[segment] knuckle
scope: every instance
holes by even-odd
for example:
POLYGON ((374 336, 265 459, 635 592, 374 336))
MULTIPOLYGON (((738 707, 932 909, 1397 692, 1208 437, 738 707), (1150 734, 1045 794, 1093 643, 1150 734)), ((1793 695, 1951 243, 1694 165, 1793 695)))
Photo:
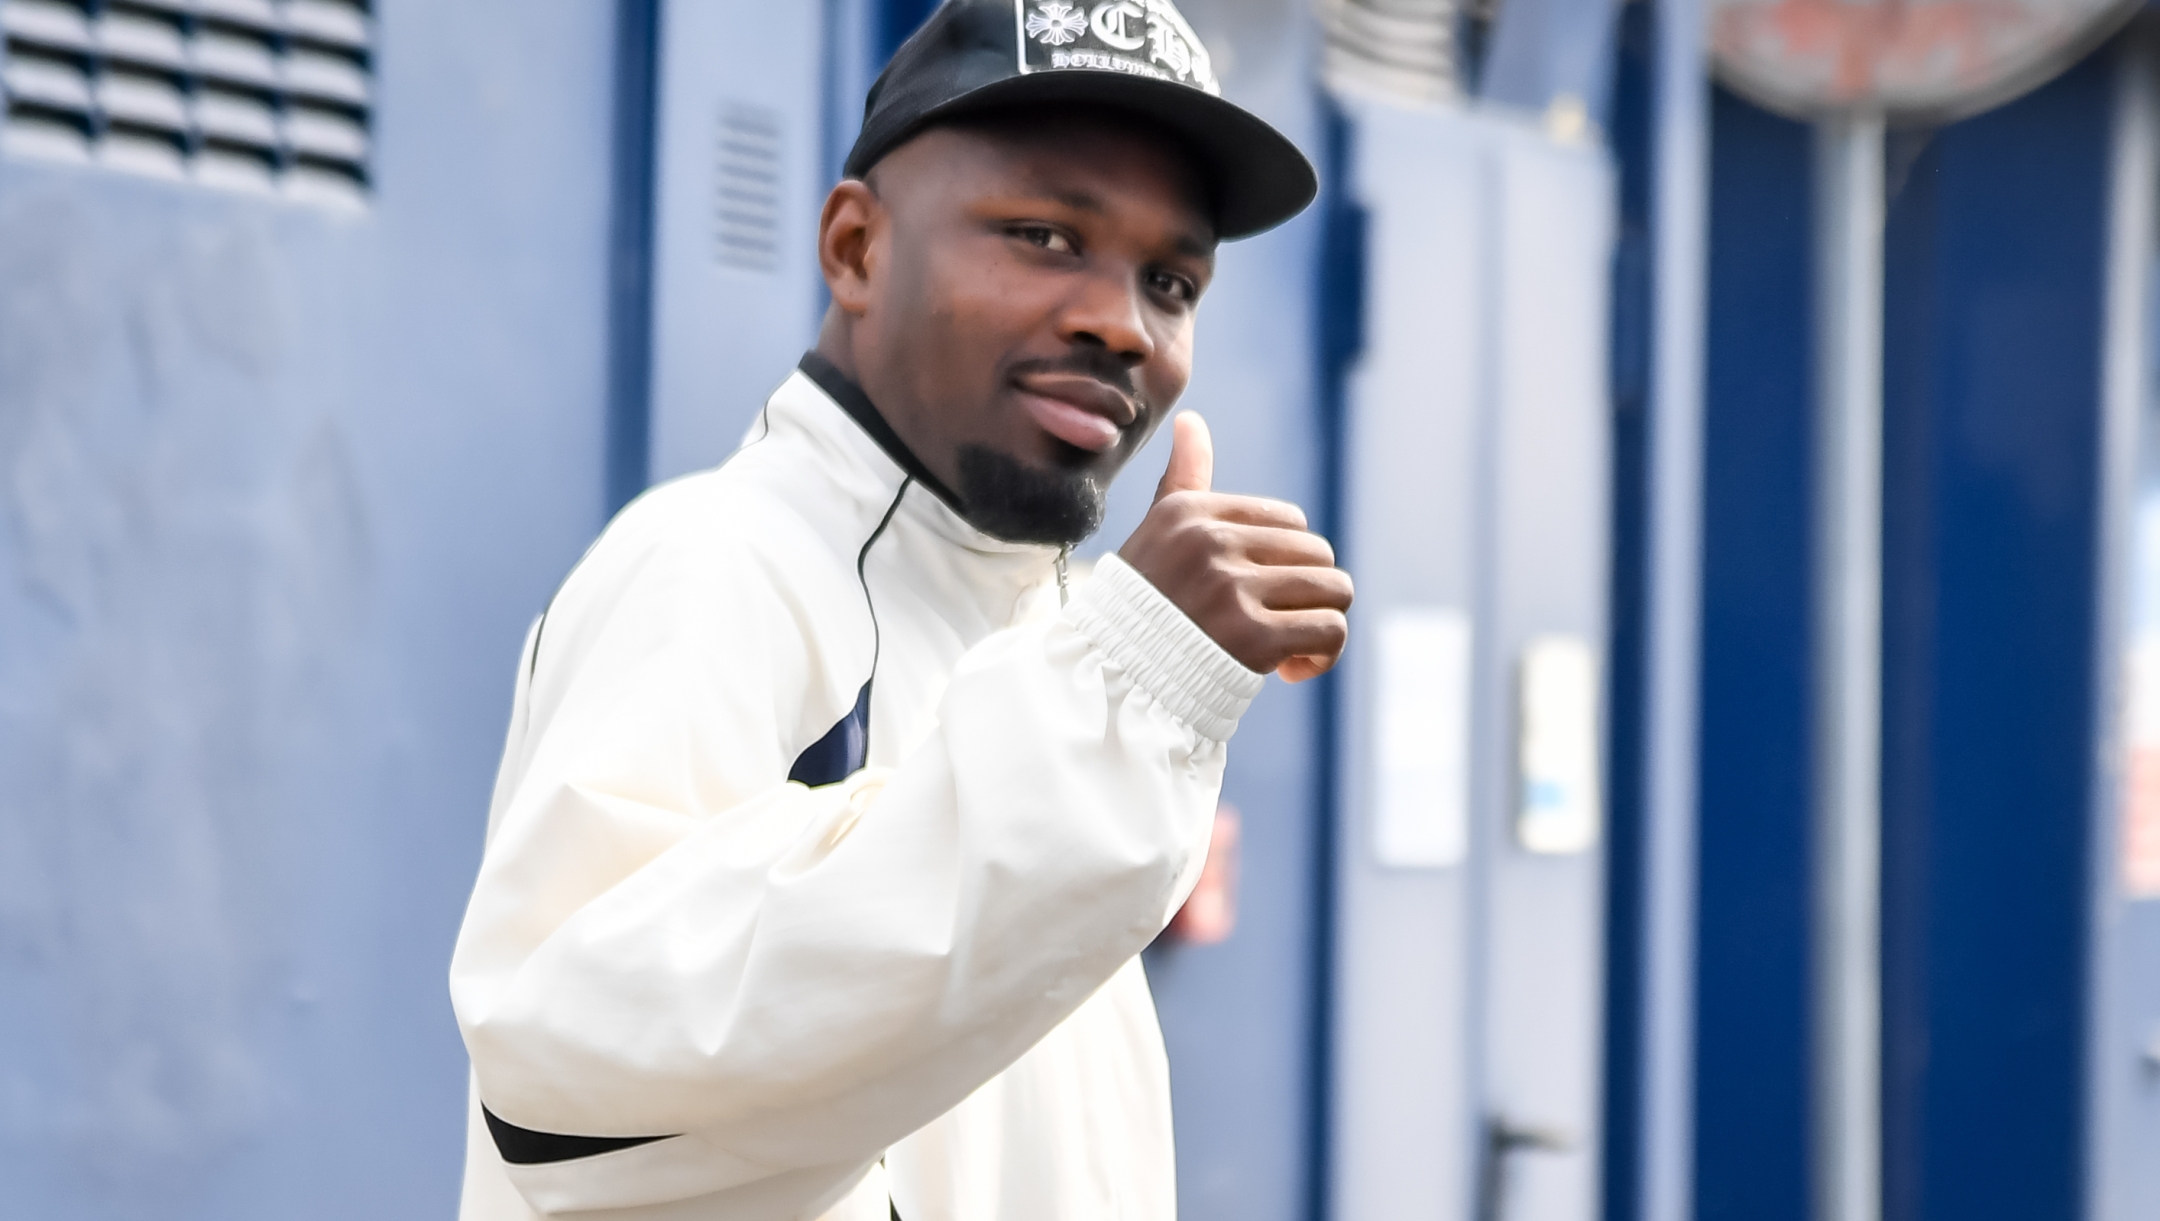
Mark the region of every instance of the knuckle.
POLYGON ((1330 592, 1338 609, 1346 610, 1354 601, 1355 595, 1354 583, 1348 574, 1338 569, 1331 569, 1330 592))
POLYGON ((1263 634, 1255 630, 1255 626, 1247 620, 1235 625, 1220 642, 1225 650, 1247 668, 1256 670, 1264 668, 1268 657, 1267 642, 1263 634))
POLYGON ((1237 550, 1237 531, 1232 524, 1213 518, 1207 518, 1200 523, 1199 529, 1210 552, 1219 555, 1229 554, 1237 550))

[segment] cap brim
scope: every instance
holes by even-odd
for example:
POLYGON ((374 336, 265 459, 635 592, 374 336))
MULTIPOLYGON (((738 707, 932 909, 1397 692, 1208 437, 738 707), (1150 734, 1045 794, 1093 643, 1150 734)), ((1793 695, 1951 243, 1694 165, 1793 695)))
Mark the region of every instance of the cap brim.
POLYGON ((1039 104, 1088 104, 1121 110, 1160 126, 1204 160, 1215 205, 1218 240, 1234 240, 1269 230, 1301 212, 1318 194, 1318 176, 1312 164, 1294 143, 1260 118, 1219 97, 1171 81, 1093 70, 1056 70, 1009 77, 977 87, 925 112, 907 131, 888 143, 885 152, 942 120, 1039 104))

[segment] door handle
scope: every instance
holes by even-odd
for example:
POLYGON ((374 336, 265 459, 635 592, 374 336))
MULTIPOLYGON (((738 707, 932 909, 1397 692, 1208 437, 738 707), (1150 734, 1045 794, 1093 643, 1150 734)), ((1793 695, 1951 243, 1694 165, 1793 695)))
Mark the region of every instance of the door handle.
POLYGON ((1485 1120, 1478 1180, 1476 1219, 1480 1221, 1504 1221, 1509 1169, 1513 1154, 1524 1152, 1564 1153, 1573 1151, 1575 1142, 1571 1135, 1560 1129, 1519 1124, 1499 1115, 1489 1115, 1485 1120))

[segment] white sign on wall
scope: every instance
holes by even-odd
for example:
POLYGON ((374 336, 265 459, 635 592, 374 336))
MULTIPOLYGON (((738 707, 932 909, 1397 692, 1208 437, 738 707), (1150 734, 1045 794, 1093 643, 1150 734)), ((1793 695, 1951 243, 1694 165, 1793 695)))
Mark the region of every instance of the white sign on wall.
POLYGON ((1585 852, 1598 841, 1600 819, 1597 662, 1591 645, 1578 636, 1551 636, 1534 639, 1524 651, 1520 674, 1517 836, 1525 850, 1546 855, 1585 852))
POLYGON ((1449 607, 1393 610, 1380 619, 1377 636, 1375 716, 1374 847, 1379 863, 1393 867, 1445 867, 1459 864, 1467 853, 1472 624, 1465 614, 1449 607))

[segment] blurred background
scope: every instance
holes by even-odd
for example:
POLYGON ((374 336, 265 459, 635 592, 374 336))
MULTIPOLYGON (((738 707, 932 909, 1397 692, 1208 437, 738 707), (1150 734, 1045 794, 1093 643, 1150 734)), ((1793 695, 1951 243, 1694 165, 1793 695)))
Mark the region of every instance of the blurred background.
MULTIPOLYGON (((1328 681, 1269 691, 1240 729, 1225 794, 1241 812, 1234 916, 1148 954, 1173 1064, 1183 1214, 1195 1221, 2086 1221, 2160 1218, 2160 429, 2154 393, 2160 46, 2142 0, 1184 0, 1229 95, 1291 133, 1323 169, 1323 198, 1299 220, 1223 251, 1188 401, 1215 425, 1219 485, 1300 500, 1338 541, 1361 586, 1352 653, 1328 681)), ((453 1217, 463 1152, 466 1063, 444 990, 448 955, 475 868, 521 634, 609 514, 649 483, 719 461, 810 339, 823 302, 810 237, 872 78, 929 0, 0 0, 7 119, 0 133, 0 1217, 161 1221, 453 1217)), ((1143 509, 1161 449, 1141 457, 1095 548, 1119 543, 1143 509)))

